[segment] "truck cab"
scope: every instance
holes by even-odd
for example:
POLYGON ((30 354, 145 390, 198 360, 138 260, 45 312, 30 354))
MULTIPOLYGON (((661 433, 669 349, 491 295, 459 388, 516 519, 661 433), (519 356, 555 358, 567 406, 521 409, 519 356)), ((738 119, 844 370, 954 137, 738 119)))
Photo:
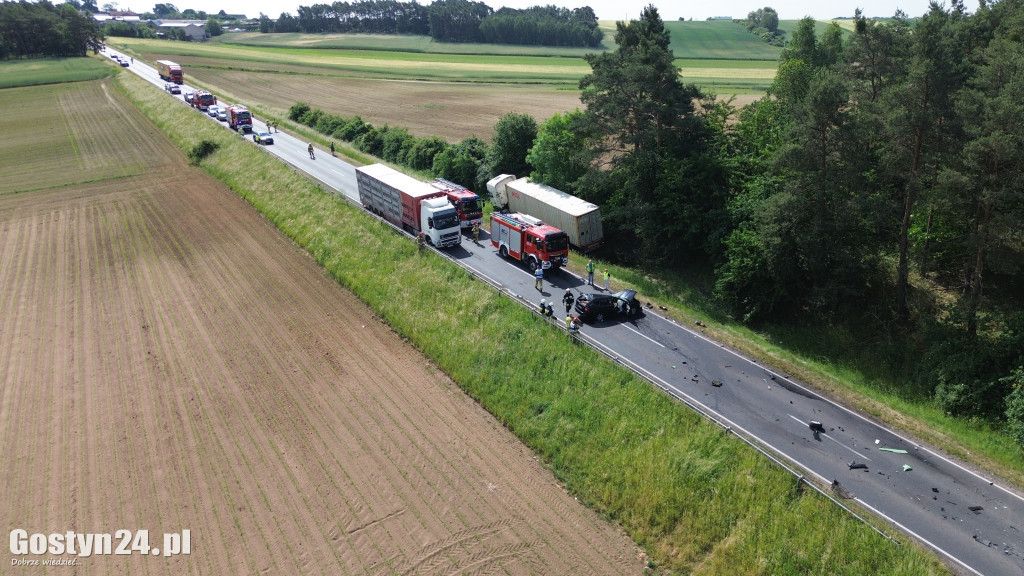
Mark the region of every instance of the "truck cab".
POLYGON ((421 200, 420 219, 420 229, 431 244, 440 248, 447 248, 461 243, 461 234, 458 213, 445 196, 421 200))
POLYGON ((470 190, 453 182, 439 178, 430 184, 445 193, 449 201, 455 209, 458 215, 461 228, 466 229, 471 228, 475 225, 482 225, 482 208, 479 196, 470 190))

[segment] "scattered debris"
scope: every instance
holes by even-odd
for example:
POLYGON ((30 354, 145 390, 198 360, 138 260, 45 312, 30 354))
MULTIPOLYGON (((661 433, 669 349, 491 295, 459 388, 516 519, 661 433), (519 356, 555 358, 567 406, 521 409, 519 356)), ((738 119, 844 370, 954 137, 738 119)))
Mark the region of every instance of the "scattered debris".
POLYGON ((935 493, 939 493, 939 489, 932 487, 931 490, 935 493))
POLYGON ((706 324, 701 321, 697 320, 696 322, 695 320, 695 325, 699 326, 700 327, 706 327, 706 324))
POLYGON ((809 423, 809 427, 811 431, 824 433, 825 430, 821 422, 811 420, 809 423))
POLYGON ((868 468, 867 464, 863 463, 858 463, 854 461, 851 461, 848 465, 848 466, 850 470, 859 469, 866 469, 868 468))
POLYGON ((668 310, 666 306, 662 305, 659 305, 659 308, 662 310, 668 310))
POLYGON ((874 442, 877 446, 880 442, 880 440, 876 439, 874 442))
POLYGON ((973 512, 978 513, 984 509, 982 506, 971 506, 967 508, 973 512))
POLYGON ((902 449, 898 449, 882 447, 883 448, 879 448, 880 451, 885 451, 894 453, 905 454, 907 453, 907 451, 902 449))
POLYGON ((991 541, 983 539, 978 539, 978 535, 973 535, 972 538, 987 547, 991 547, 991 541))
POLYGON ((712 382, 712 386, 716 387, 720 387, 724 384, 721 381, 717 380, 713 380, 712 382))
POLYGON ((909 465, 905 464, 903 465, 903 469, 906 473, 906 471, 911 471, 912 469, 913 468, 909 465))

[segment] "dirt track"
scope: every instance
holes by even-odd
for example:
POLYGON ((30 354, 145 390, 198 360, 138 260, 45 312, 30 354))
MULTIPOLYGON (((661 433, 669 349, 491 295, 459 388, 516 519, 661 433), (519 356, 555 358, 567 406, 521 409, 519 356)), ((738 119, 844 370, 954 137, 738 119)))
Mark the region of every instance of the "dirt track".
MULTIPOLYGON (((93 556, 53 570, 63 574, 462 574, 640 574, 644 560, 628 537, 570 498, 515 438, 339 286, 233 193, 197 172, 132 109, 110 109, 119 99, 95 98, 73 112, 93 137, 148 133, 162 158, 173 159, 156 172, 0 197, 0 484, 3 488, 0 525, 37 534, 149 529, 151 546, 162 546, 162 533, 191 530, 191 554, 173 557, 93 556)), ((58 558, 51 554, 14 557, 7 551, 0 560, 0 574, 51 572, 45 568, 13 567, 10 560, 58 558)), ((132 155, 139 144, 112 136, 122 146, 102 153, 132 155)))

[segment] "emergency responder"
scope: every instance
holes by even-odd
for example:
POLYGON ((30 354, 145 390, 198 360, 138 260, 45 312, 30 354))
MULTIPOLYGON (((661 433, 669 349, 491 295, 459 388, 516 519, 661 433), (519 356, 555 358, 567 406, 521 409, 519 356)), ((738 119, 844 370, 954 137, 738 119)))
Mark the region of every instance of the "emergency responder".
POLYGON ((566 314, 569 314, 572 308, 575 299, 569 288, 567 288, 563 297, 563 303, 565 306, 566 314))

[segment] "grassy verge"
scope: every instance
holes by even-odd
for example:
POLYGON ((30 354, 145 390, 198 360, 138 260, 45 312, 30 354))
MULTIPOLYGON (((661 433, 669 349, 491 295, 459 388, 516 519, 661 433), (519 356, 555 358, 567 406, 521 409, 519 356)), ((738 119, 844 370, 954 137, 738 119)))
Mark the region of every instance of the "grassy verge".
POLYGON ((572 346, 560 330, 481 284, 453 264, 430 253, 417 255, 414 243, 325 192, 279 162, 270 161, 263 151, 181 106, 171 105, 158 89, 128 74, 118 77, 125 94, 184 152, 203 140, 217 141, 222 147, 203 162, 204 169, 236 191, 324 266, 325 270, 374 309, 400 336, 407 338, 539 455, 561 482, 582 501, 618 523, 650 553, 656 566, 677 573, 726 574, 947 574, 938 560, 908 541, 897 546, 802 485, 735 438, 704 421, 629 372, 587 348, 572 346), (808 520, 827 529, 807 530, 808 520))

